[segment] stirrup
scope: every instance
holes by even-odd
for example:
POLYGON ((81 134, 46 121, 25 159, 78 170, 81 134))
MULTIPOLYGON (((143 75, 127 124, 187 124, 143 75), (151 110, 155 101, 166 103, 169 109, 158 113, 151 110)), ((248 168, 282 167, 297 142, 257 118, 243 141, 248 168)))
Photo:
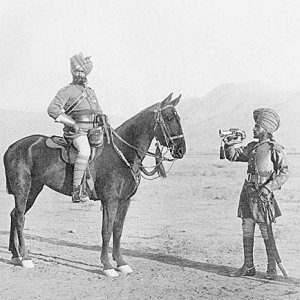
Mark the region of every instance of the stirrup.
POLYGON ((229 277, 233 277, 250 276, 255 276, 256 272, 256 271, 254 266, 250 267, 248 267, 245 265, 242 266, 242 267, 237 270, 230 273, 229 272, 229 277))
POLYGON ((72 194, 72 202, 75 203, 85 202, 89 200, 90 200, 90 199, 87 193, 83 188, 82 186, 78 186, 72 194))

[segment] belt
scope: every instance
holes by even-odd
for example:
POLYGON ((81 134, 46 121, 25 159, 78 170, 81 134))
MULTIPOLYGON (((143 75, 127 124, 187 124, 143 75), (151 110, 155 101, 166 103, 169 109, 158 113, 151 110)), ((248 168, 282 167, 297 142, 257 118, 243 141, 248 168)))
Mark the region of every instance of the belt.
POLYGON ((248 173, 247 175, 246 182, 253 183, 262 184, 266 182, 270 177, 271 176, 262 176, 258 174, 254 174, 248 173))
POLYGON ((73 115, 72 118, 78 123, 94 123, 96 118, 96 114, 90 114, 88 115, 73 115))

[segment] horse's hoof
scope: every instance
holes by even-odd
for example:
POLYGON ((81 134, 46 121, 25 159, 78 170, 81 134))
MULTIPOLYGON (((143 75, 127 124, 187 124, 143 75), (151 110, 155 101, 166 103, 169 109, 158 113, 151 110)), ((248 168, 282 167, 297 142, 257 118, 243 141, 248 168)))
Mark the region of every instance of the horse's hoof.
POLYGON ((30 260, 23 260, 21 261, 21 265, 25 268, 33 268, 35 267, 33 261, 29 259, 30 260))
POLYGON ((121 272, 121 273, 126 275, 127 274, 133 273, 133 271, 130 266, 126 265, 124 265, 117 268, 117 270, 121 272))
POLYGON ((11 257, 11 262, 12 264, 21 266, 22 265, 21 260, 22 262, 22 258, 20 257, 13 257, 12 259, 11 257))
POLYGON ((104 270, 103 273, 105 276, 110 277, 117 277, 119 276, 117 272, 116 273, 115 269, 107 269, 109 270, 104 270))

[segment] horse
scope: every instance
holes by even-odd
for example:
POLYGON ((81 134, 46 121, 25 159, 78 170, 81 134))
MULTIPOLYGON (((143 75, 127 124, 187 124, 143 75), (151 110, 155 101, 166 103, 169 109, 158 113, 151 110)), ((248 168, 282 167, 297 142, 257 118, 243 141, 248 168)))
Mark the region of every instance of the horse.
MULTIPOLYGON (((154 137, 162 147, 166 147, 174 159, 182 159, 186 151, 186 146, 179 116, 175 108, 180 99, 181 95, 173 100, 171 93, 167 98, 143 110, 123 123, 116 130, 112 130, 113 142, 104 141, 104 147, 101 151, 96 149, 95 157, 90 164, 89 169, 94 182, 94 187, 96 194, 102 205, 102 243, 100 259, 103 266, 103 272, 106 276, 113 277, 119 276, 117 271, 126 274, 134 272, 123 258, 120 250, 121 238, 124 222, 131 198, 136 192, 139 184, 143 160, 147 154, 154 137), (118 264, 115 270, 109 260, 108 245, 113 234, 113 243, 112 258, 118 264)), ((11 212, 11 222, 9 242, 9 250, 12 254, 12 262, 27 268, 33 268, 34 264, 26 248, 23 233, 26 213, 30 210, 44 185, 62 194, 71 195, 72 189, 73 165, 64 162, 61 157, 59 149, 52 149, 46 146, 47 136, 37 134, 25 137, 10 145, 4 155, 4 161, 7 192, 13 195, 15 200, 15 206, 11 212)))

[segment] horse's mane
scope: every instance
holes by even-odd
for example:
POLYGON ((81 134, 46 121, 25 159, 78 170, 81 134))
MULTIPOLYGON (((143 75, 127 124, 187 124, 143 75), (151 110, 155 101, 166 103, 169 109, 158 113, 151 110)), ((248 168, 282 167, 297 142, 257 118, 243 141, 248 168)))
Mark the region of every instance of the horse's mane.
POLYGON ((146 119, 144 118, 148 117, 149 113, 153 112, 158 105, 160 103, 156 103, 144 109, 138 113, 122 123, 121 125, 116 128, 116 130, 119 134, 120 133, 124 131, 130 126, 130 128, 133 124, 135 127, 139 127, 141 126, 145 123, 146 119))
MULTIPOLYGON (((140 136, 146 136, 150 137, 150 143, 154 135, 154 122, 155 124, 154 116, 154 112, 155 108, 160 104, 158 103, 148 107, 148 108, 144 109, 123 123, 115 130, 125 141, 134 146, 140 148, 144 141, 140 136)), ((115 139, 114 139, 118 146, 125 156, 129 161, 133 161, 136 154, 136 152, 131 149, 123 143, 115 139)))

